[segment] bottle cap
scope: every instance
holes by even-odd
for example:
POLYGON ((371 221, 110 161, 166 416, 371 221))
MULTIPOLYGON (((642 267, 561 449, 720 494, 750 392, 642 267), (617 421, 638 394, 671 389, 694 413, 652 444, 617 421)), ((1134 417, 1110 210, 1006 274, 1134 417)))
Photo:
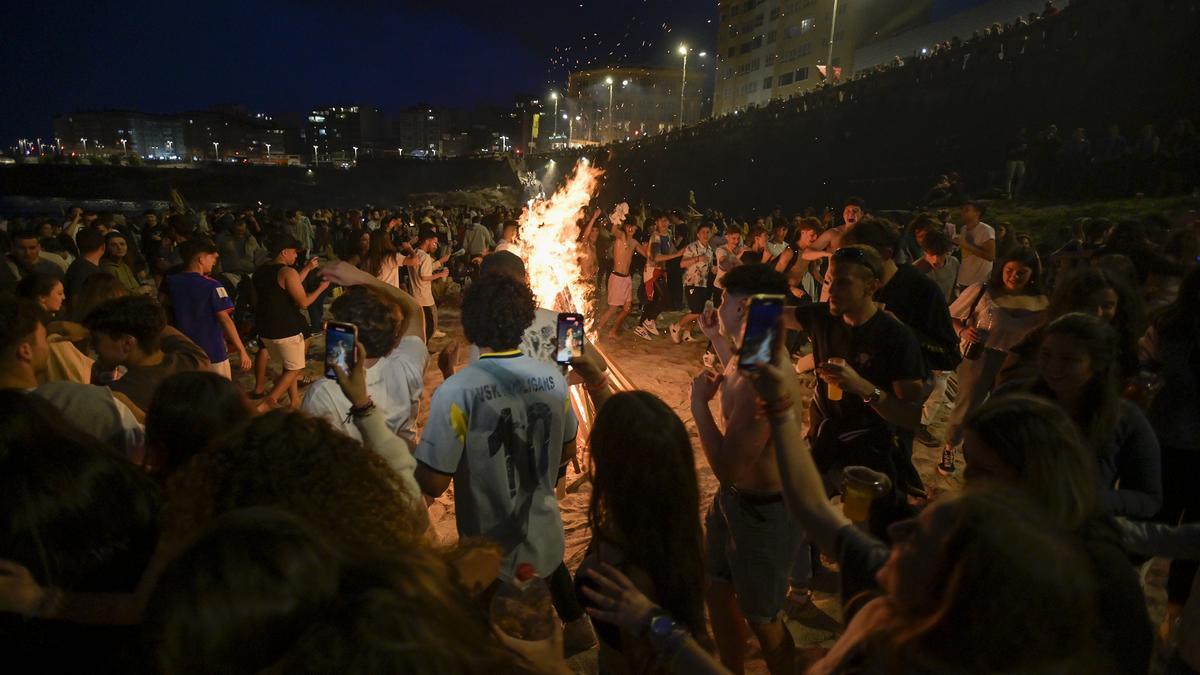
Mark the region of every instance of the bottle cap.
POLYGON ((520 563, 516 569, 515 578, 523 583, 536 576, 536 569, 529 563, 520 563))

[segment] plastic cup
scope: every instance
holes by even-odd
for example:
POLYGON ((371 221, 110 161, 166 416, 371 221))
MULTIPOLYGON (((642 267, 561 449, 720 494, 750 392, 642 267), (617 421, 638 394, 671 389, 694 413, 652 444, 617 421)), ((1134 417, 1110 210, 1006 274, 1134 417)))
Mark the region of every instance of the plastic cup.
POLYGON ((870 507, 873 501, 885 493, 888 483, 886 476, 863 466, 850 466, 843 469, 843 492, 842 499, 844 515, 854 523, 863 523, 868 520, 870 507))
MULTIPOLYGON (((827 383, 827 392, 826 396, 829 401, 840 401, 843 397, 843 392, 839 385, 832 383, 827 383)), ((846 362, 843 358, 834 357, 827 359, 826 363, 841 366, 845 366, 846 362)))

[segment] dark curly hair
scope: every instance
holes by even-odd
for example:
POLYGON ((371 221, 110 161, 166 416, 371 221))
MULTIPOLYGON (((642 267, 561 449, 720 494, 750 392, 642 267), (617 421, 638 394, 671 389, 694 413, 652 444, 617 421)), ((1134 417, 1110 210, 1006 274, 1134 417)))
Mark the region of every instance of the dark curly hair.
POLYGON ((207 451, 196 455, 168 484, 168 500, 163 510, 162 537, 169 546, 186 546, 196 534, 222 513, 251 506, 278 506, 308 521, 326 536, 353 549, 389 552, 415 545, 428 525, 424 504, 416 495, 405 497, 399 477, 379 455, 365 448, 361 443, 333 429, 329 422, 297 412, 276 411, 260 416, 227 435, 207 451))
POLYGON ((146 415, 146 454, 143 465, 157 478, 162 480, 178 471, 194 456, 203 451, 222 434, 251 419, 254 411, 243 391, 232 381, 216 373, 205 371, 189 371, 174 374, 161 381, 156 389, 146 415))
POLYGON ((126 296, 109 300, 91 310, 82 321, 90 331, 104 334, 112 337, 128 335, 136 339, 141 350, 148 353, 158 351, 161 335, 166 325, 166 318, 163 309, 153 298, 138 296, 126 296))
POLYGON ((472 344, 498 350, 516 349, 519 345, 524 331, 533 323, 536 307, 531 288, 507 274, 491 273, 482 276, 463 294, 462 309, 462 322, 465 336, 472 344))
POLYGON ((354 324, 358 329, 358 340, 363 344, 368 358, 380 358, 387 355, 397 346, 401 337, 400 332, 404 319, 403 314, 399 306, 372 289, 360 286, 350 288, 331 305, 330 311, 336 321, 354 324))

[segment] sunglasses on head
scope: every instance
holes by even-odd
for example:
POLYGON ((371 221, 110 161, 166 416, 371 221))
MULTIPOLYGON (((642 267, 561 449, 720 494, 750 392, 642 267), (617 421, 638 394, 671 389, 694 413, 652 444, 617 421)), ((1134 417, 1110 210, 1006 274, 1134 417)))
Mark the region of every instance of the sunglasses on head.
POLYGON ((844 247, 836 250, 832 255, 832 259, 841 262, 848 262, 861 265, 867 267, 877 279, 881 277, 880 271, 872 263, 863 249, 855 247, 844 247))

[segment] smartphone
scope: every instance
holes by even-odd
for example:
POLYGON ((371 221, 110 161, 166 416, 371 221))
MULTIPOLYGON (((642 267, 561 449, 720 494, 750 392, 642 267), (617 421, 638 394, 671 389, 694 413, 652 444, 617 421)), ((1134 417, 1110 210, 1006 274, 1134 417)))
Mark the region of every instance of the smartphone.
POLYGON ((348 372, 354 367, 356 360, 357 327, 353 324, 330 321, 326 323, 325 332, 326 347, 325 352, 325 378, 337 380, 337 371, 333 368, 335 364, 348 372))
POLYGON ((559 313, 557 321, 557 339, 556 362, 562 365, 569 365, 575 360, 583 357, 585 336, 584 317, 577 313, 559 313))
POLYGON ((785 297, 781 295, 759 294, 751 297, 739 353, 738 368, 747 371, 754 371, 771 362, 776 343, 779 338, 779 320, 783 310, 785 297))

